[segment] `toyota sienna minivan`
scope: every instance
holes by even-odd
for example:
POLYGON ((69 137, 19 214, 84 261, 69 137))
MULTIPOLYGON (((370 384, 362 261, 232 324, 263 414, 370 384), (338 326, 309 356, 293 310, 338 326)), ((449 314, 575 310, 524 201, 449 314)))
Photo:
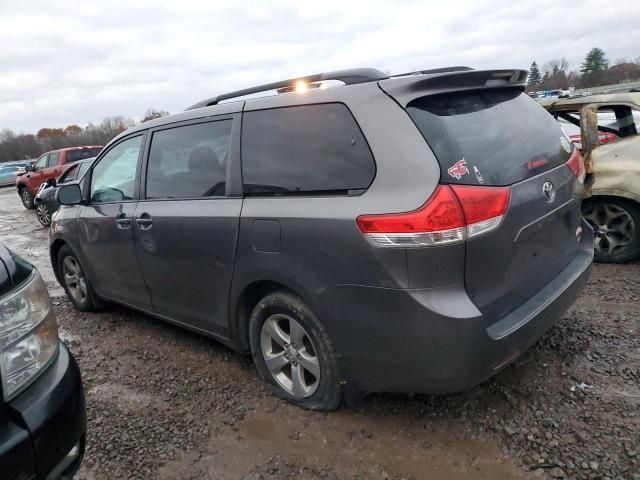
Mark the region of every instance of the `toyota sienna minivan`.
POLYGON ((215 338, 237 351, 251 353, 259 374, 279 396, 308 409, 334 409, 347 394, 379 391, 450 392, 468 388, 495 374, 532 346, 572 304, 587 282, 593 258, 593 232, 580 214, 584 169, 582 158, 555 120, 523 92, 526 72, 519 70, 478 71, 461 66, 390 77, 374 69, 357 69, 313 75, 220 95, 196 104, 184 112, 141 124, 121 133, 104 148, 82 181, 61 186, 56 194, 62 207, 54 216, 50 232, 50 255, 57 276, 76 308, 89 311, 112 301, 215 338))

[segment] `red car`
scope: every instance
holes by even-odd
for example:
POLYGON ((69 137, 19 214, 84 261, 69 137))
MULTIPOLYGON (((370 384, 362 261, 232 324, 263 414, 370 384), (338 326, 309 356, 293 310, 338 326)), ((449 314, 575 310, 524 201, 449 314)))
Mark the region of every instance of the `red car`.
POLYGON ((42 155, 31 167, 27 167, 25 173, 17 177, 16 182, 18 193, 25 208, 30 209, 34 209, 34 199, 41 184, 46 182, 50 179, 54 179, 61 175, 64 170, 65 165, 84 159, 94 157, 102 150, 103 146, 83 146, 60 149, 48 152, 42 155))

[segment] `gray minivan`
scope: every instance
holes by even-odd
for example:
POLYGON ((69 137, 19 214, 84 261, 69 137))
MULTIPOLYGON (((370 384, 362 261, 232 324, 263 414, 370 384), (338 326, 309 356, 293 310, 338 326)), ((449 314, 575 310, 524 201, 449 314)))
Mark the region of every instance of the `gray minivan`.
POLYGON ((519 70, 477 71, 462 66, 390 77, 372 68, 318 74, 233 92, 200 102, 184 112, 141 124, 122 133, 106 146, 82 181, 61 186, 57 194, 62 208, 55 214, 50 231, 50 256, 57 277, 78 310, 92 310, 112 301, 216 338, 237 351, 251 353, 259 373, 281 397, 309 409, 335 409, 346 395, 378 391, 450 392, 468 388, 493 375, 532 346, 572 304, 587 282, 593 258, 593 232, 580 214, 584 167, 581 157, 554 119, 523 92, 526 72, 519 70))

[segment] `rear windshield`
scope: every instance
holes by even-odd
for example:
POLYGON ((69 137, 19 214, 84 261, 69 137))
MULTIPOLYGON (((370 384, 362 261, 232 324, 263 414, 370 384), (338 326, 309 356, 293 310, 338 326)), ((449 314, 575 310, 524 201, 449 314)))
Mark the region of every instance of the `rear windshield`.
POLYGON ((68 163, 72 163, 84 159, 95 157, 99 154, 102 148, 85 148, 87 149, 72 150, 67 152, 66 161, 68 163))
POLYGON ((435 154, 441 167, 441 182, 476 185, 509 185, 533 176, 568 161, 574 147, 563 132, 558 123, 540 106, 526 94, 516 89, 500 89, 502 90, 469 91, 432 95, 419 98, 411 102, 406 109, 435 154))

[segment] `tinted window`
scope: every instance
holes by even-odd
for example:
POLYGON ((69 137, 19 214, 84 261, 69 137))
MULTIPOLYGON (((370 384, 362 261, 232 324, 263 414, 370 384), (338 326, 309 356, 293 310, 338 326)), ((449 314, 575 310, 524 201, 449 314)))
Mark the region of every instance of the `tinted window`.
POLYGON ((75 150, 67 151, 66 158, 66 163, 72 163, 84 159, 95 157, 99 154, 102 149, 101 147, 99 148, 86 148, 75 150))
POLYGON ((559 124, 545 110, 526 94, 516 89, 469 91, 426 96, 413 101, 408 105, 407 111, 429 144, 441 166, 441 181, 445 183, 508 185, 543 172, 568 160, 573 147, 562 131, 559 124))
POLYGON ((60 156, 60 152, 54 152, 49 155, 49 158, 47 164, 48 167, 54 167, 58 165, 60 156))
POLYGON ((365 189, 370 185, 375 175, 375 164, 369 148, 360 130, 348 109, 343 104, 323 104, 319 105, 300 106, 248 112, 243 115, 242 140, 242 169, 245 194, 274 193, 345 193, 349 190, 365 189))
POLYGON ((96 203, 125 201, 133 199, 137 163, 142 142, 142 136, 138 136, 126 140, 118 144, 107 152, 100 160, 93 170, 91 180, 91 201, 96 203))
POLYGON ((152 138, 147 168, 146 197, 151 199, 166 198, 195 198, 213 196, 223 196, 225 192, 226 169, 232 120, 219 121, 173 128, 155 132, 152 138))

